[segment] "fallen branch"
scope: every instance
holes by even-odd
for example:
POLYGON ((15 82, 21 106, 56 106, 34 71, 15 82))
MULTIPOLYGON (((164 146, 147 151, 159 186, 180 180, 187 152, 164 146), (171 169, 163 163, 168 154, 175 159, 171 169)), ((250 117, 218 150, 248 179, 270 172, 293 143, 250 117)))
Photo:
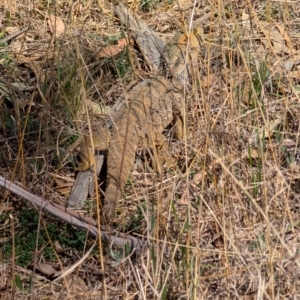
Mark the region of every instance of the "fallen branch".
POLYGON ((89 217, 83 216, 71 209, 66 208, 60 205, 53 203, 35 195, 27 191, 1 176, 0 177, 0 186, 21 197, 35 205, 36 205, 42 210, 48 212, 62 220, 77 228, 81 230, 86 231, 91 235, 95 237, 100 235, 103 243, 107 244, 111 244, 120 248, 127 246, 130 252, 135 251, 137 255, 141 255, 145 251, 147 244, 145 241, 139 240, 132 236, 126 235, 115 231, 112 233, 104 231, 99 233, 97 227, 97 222, 93 219, 89 217))
POLYGON ((121 24, 126 28, 128 28, 135 39, 142 53, 150 68, 156 72, 159 68, 165 43, 155 32, 153 32, 147 23, 141 19, 135 16, 132 16, 126 8, 125 6, 120 3, 114 7, 114 12, 118 17, 121 24))
POLYGON ((3 44, 13 39, 22 34, 28 30, 29 30, 29 26, 28 26, 24 28, 14 32, 6 37, 0 40, 0 44, 3 44))

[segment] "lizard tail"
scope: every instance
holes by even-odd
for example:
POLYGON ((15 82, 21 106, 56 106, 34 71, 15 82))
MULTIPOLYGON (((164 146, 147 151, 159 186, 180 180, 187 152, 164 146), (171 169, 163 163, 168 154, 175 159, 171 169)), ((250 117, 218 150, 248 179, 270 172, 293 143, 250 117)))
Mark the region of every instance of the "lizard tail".
POLYGON ((115 120, 115 125, 112 131, 111 144, 107 160, 107 179, 108 181, 103 204, 103 212, 102 214, 106 222, 111 222, 114 218, 115 210, 117 203, 122 196, 122 191, 130 174, 131 169, 134 161, 135 153, 139 141, 139 137, 136 129, 134 125, 138 123, 138 116, 134 107, 129 106, 128 108, 124 110, 115 120))

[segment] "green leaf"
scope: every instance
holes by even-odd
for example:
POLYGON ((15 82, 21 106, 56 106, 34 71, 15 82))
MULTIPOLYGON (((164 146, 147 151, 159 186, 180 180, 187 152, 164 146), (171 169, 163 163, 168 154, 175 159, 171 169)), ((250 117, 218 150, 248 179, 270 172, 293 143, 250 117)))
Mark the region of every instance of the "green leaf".
POLYGON ((23 286, 21 278, 17 275, 15 275, 15 284, 20 291, 23 291, 23 286))
POLYGON ((297 91, 300 91, 300 85, 294 85, 294 89, 297 91))

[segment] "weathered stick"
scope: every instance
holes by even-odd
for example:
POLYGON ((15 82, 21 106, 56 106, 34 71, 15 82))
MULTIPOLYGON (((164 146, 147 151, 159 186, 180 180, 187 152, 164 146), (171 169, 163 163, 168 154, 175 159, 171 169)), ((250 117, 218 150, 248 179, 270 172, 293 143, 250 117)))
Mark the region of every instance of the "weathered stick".
POLYGON ((165 42, 154 32, 151 29, 146 22, 137 17, 133 17, 128 11, 123 4, 119 4, 114 7, 114 11, 118 17, 122 25, 130 30, 138 45, 142 53, 150 68, 157 72, 160 65, 161 60, 164 47, 165 47, 165 42))
MULTIPOLYGON (((84 172, 79 172, 77 176, 70 195, 68 199, 67 204, 68 207, 72 207, 76 209, 81 209, 84 205, 88 195, 93 196, 95 184, 94 183, 94 179, 93 172, 92 170, 88 170, 84 172)), ((103 165, 104 159, 104 155, 97 155, 96 157, 95 155, 95 160, 97 168, 96 173, 98 178, 99 175, 103 165)))
POLYGON ((113 234, 103 231, 98 233, 97 223, 94 219, 82 216, 74 211, 70 209, 65 208, 57 204, 52 203, 27 191, 8 180, 1 176, 0 177, 0 186, 25 199, 33 204, 38 206, 42 210, 46 211, 77 228, 86 231, 93 236, 96 237, 100 235, 103 242, 107 244, 110 243, 118 247, 123 247, 127 246, 131 251, 135 250, 138 255, 142 254, 147 246, 147 242, 139 240, 131 236, 122 234, 117 232, 113 232, 113 234))

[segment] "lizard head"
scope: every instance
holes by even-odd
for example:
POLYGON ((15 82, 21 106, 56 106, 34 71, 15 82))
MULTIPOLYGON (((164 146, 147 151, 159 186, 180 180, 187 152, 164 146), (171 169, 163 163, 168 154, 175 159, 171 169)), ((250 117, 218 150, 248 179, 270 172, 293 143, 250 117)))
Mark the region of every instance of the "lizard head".
POLYGON ((176 34, 170 42, 165 46, 164 51, 164 55, 165 61, 167 65, 168 70, 171 74, 173 80, 178 81, 182 84, 188 84, 192 74, 197 67, 197 63, 199 55, 200 55, 202 42, 201 43, 202 27, 198 25, 194 27, 192 31, 184 31, 186 32, 176 34))

